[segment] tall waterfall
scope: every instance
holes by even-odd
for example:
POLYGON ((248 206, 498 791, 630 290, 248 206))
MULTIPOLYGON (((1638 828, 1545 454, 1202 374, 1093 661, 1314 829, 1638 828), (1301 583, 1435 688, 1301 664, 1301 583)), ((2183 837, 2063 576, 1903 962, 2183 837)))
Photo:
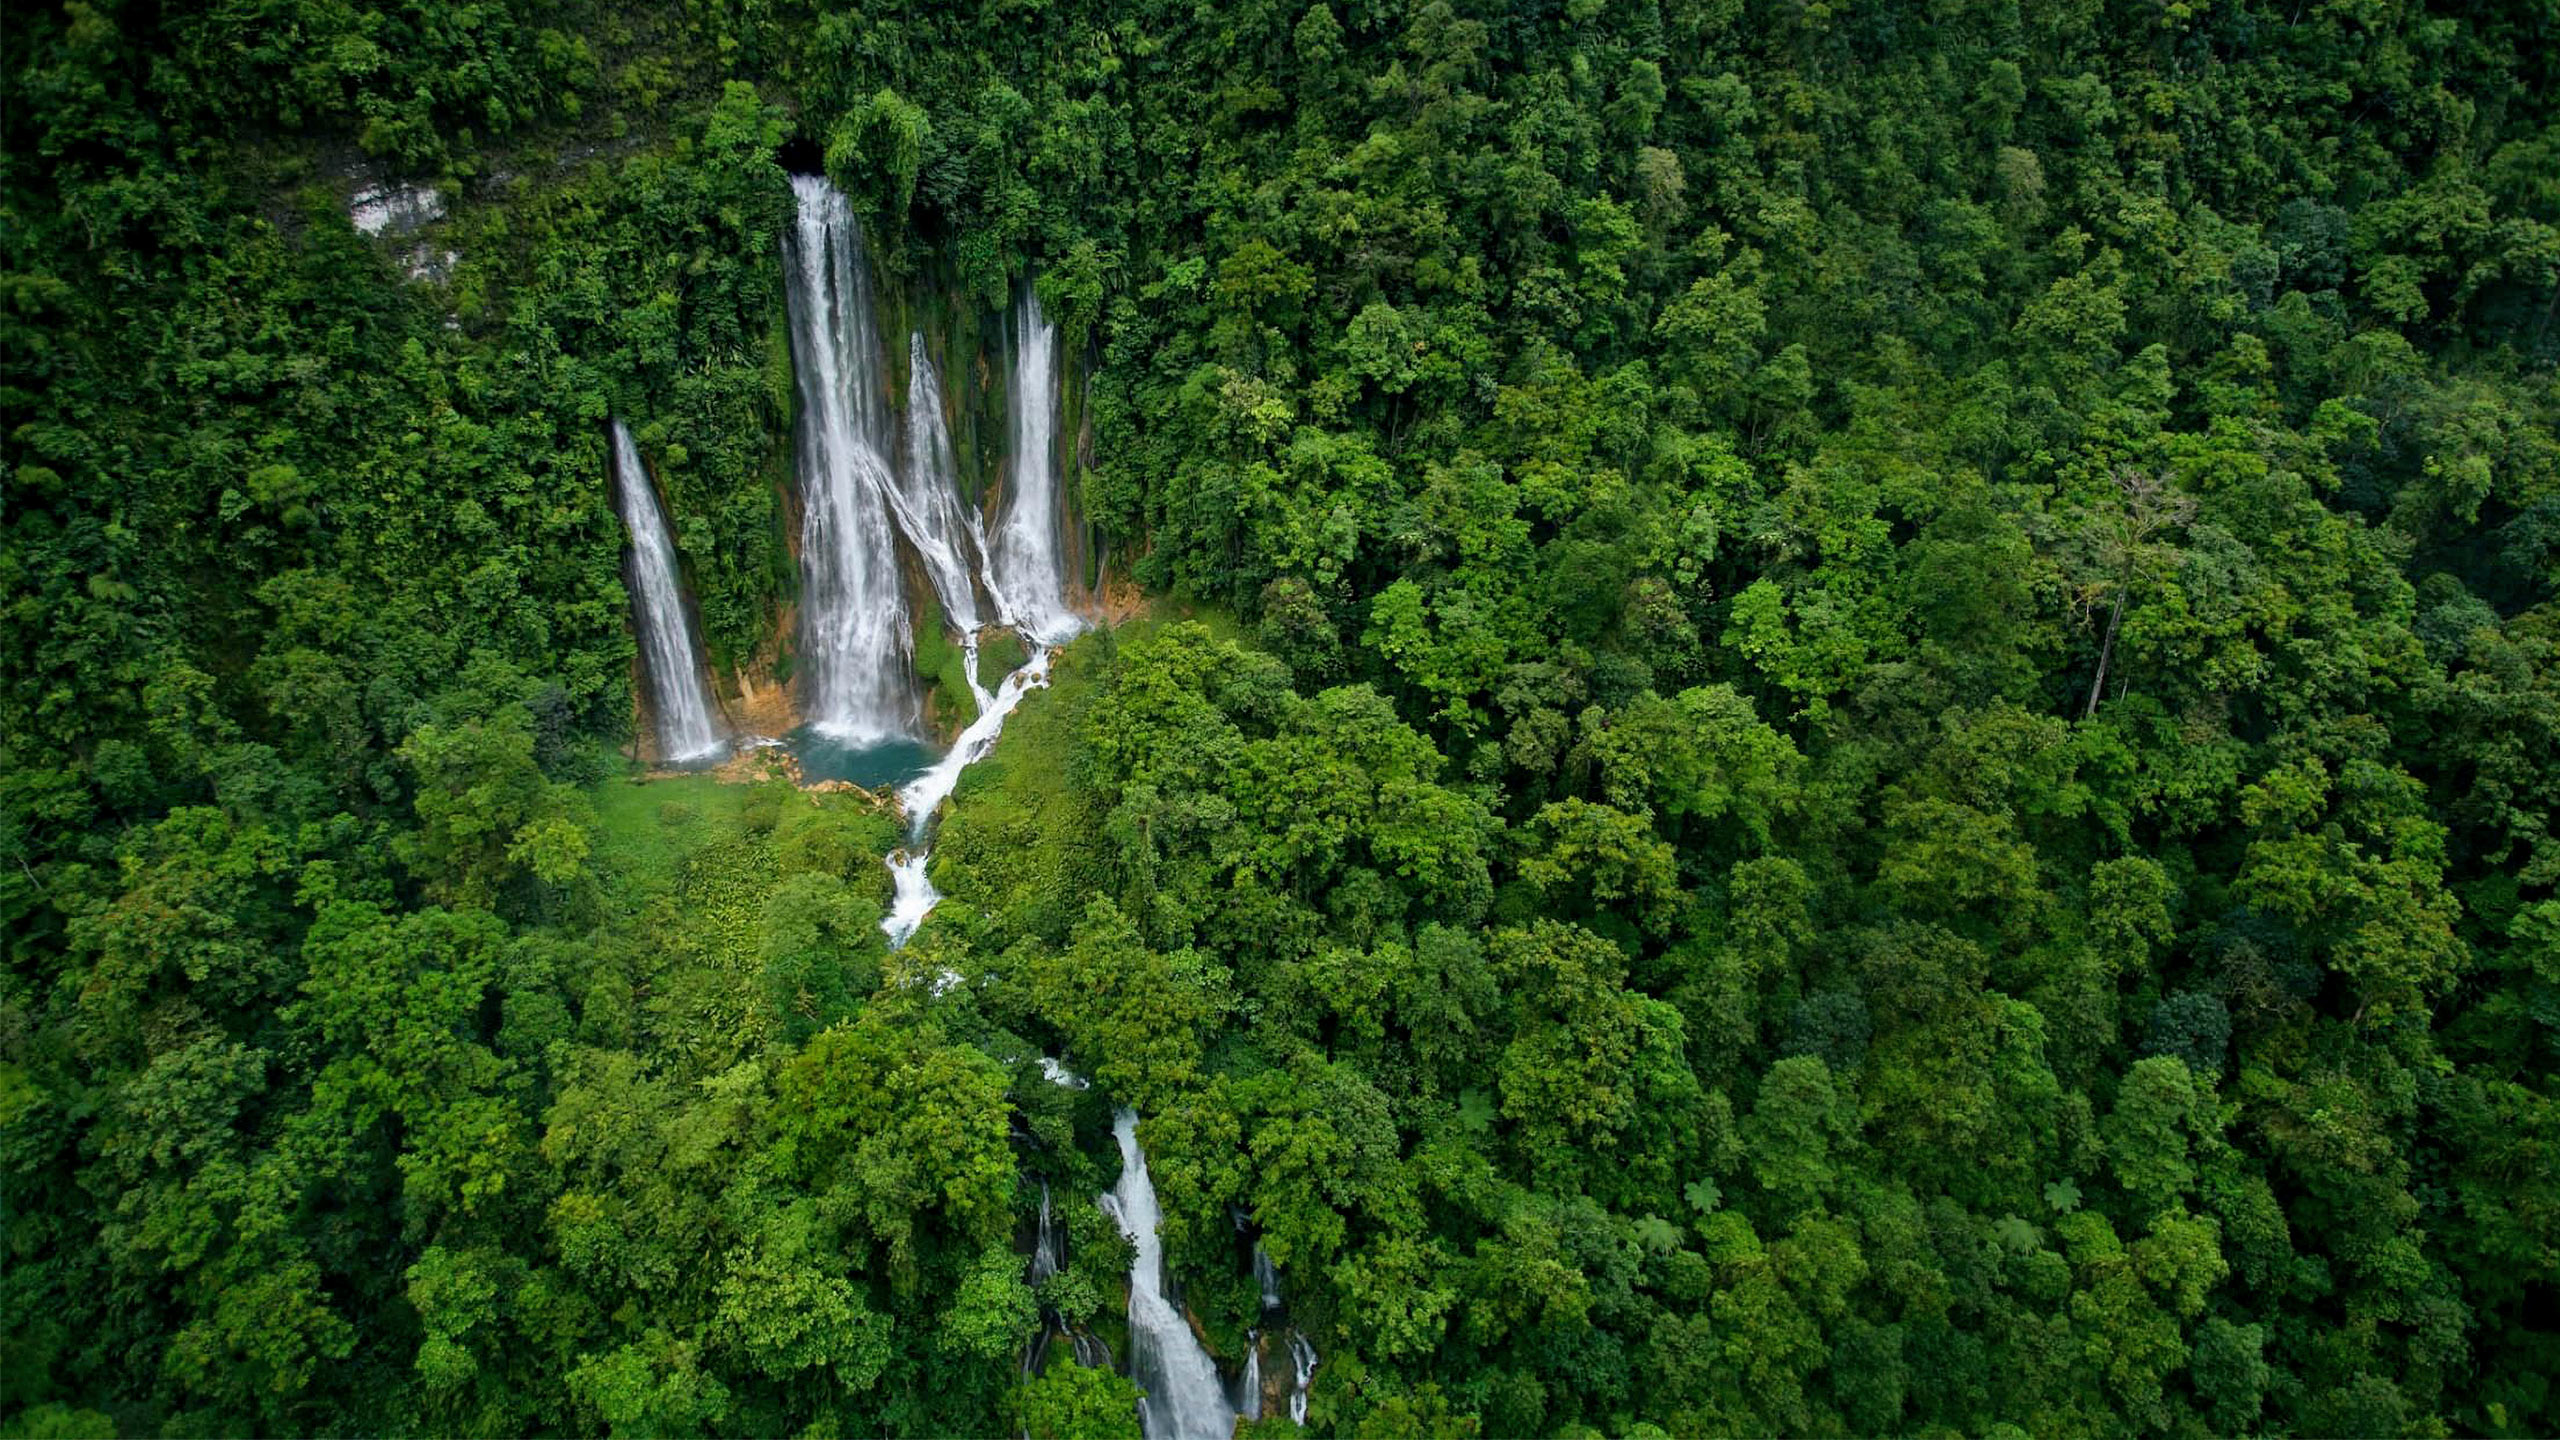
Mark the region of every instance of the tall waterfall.
POLYGON ((701 760, 721 751, 722 736, 705 683, 690 619, 686 611, 674 544, 654 488, 627 425, 617 418, 611 425, 616 503, 631 543, 630 592, 661 757, 674 763, 701 760))
POLYGON ((812 677, 810 714, 820 731, 853 744, 912 732, 920 713, 912 673, 912 640, 892 514, 899 488, 890 459, 895 445, 862 236, 845 196, 819 176, 793 176, 798 224, 785 242, 787 291, 800 407, 798 455, 803 505, 801 626, 812 677))
POLYGON ((1060 543, 1057 443, 1057 331, 1042 313, 1035 289, 1025 284, 1018 309, 1011 384, 1009 392, 1011 467, 1005 511, 990 548, 990 586, 1011 623, 1041 643, 1062 643, 1082 626, 1065 604, 1066 583, 1060 543))
POLYGON ((1165 1291, 1157 1201, 1136 1134, 1138 1115, 1125 1105, 1115 1113, 1114 1131, 1124 1165, 1119 1181, 1102 1203, 1136 1245, 1129 1295, 1130 1373, 1145 1395, 1139 1404, 1145 1440, 1228 1440, 1239 1412, 1230 1403, 1215 1364, 1165 1291))

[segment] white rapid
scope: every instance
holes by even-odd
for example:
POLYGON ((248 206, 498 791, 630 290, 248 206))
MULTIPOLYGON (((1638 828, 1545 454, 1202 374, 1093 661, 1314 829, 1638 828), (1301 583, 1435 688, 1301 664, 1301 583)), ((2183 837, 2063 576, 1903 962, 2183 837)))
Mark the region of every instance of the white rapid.
POLYGON ((926 873, 930 855, 927 843, 938 809, 957 784, 961 772, 993 748, 1006 719, 1027 692, 1046 683, 1056 651, 1044 648, 1003 682, 945 755, 930 769, 899 791, 909 822, 909 845, 887 857, 894 890, 892 910, 882 924, 893 948, 904 945, 941 897, 926 873))
POLYGON ((1034 288, 1025 284, 1017 311, 1012 377, 1008 395, 1011 464, 1003 517, 989 547, 989 587, 1006 619, 1031 638, 1047 644, 1063 643, 1081 628, 1081 622, 1065 603, 1066 581, 1061 550, 1057 442, 1058 389, 1056 328, 1044 318, 1034 288))
POLYGON ((894 440, 861 230, 845 196, 818 176, 793 176, 798 222, 785 244, 786 292, 800 405, 798 462, 803 505, 801 626, 812 676, 809 709, 814 725, 836 740, 856 744, 912 733, 920 712, 912 674, 912 640, 892 517, 899 486, 890 461, 894 440))
POLYGON ((1319 1363, 1317 1353, 1301 1333, 1293 1329, 1288 1336, 1293 1365, 1292 1389, 1288 1398, 1288 1405, 1292 1422, 1304 1426, 1312 1380, 1319 1363))
POLYGON ((893 881, 893 899, 891 909, 880 925, 893 949, 903 946, 941 897, 926 874, 931 852, 919 846, 894 852, 885 859, 893 881))
POLYGON ((1124 1167, 1115 1189, 1100 1202, 1136 1245, 1129 1295, 1130 1374, 1146 1397, 1140 1401, 1140 1417, 1145 1440, 1229 1440, 1238 1417, 1214 1363, 1166 1292, 1157 1201, 1136 1135, 1136 1110, 1122 1106, 1115 1114, 1114 1130, 1124 1167))
POLYGON ((631 542, 629 586, 661 758, 680 764, 709 758, 724 749, 721 728, 715 717, 683 595, 674 544, 653 485, 627 425, 617 418, 611 425, 616 504, 631 542))

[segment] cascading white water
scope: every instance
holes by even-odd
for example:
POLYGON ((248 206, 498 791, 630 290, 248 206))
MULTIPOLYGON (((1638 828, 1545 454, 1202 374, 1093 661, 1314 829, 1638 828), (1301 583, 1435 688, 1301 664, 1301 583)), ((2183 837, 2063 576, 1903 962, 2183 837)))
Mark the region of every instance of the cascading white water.
POLYGON ((1004 515, 989 546, 989 587, 1009 623, 1043 644, 1060 644, 1081 629, 1081 622, 1065 604, 1066 584, 1061 550, 1057 444, 1057 331, 1043 316, 1035 290, 1026 284, 1018 307, 1010 395, 1011 465, 1004 515))
POLYGON ((1282 1299, 1275 1265, 1258 1241, 1252 1249, 1252 1265, 1259 1289, 1262 1308, 1266 1313, 1280 1309, 1282 1299))
POLYGON ((816 727, 837 740, 857 744, 904 735, 914 730, 920 709, 912 675, 912 634, 900 575, 893 519, 897 482, 889 459, 894 442, 862 236, 846 197, 819 176, 793 176, 798 222, 785 241, 787 295, 801 408, 798 449, 803 508, 801 625, 812 678, 809 710, 816 727))
POLYGON ((992 749, 1007 718, 1026 693, 1046 683, 1055 650, 1043 649, 1001 684, 977 717, 936 764, 900 791, 900 798, 909 820, 909 845, 891 854, 887 862, 893 878, 893 907, 882 925, 893 949, 904 945, 941 897, 926 873, 931 851, 925 846, 937 811, 956 785, 962 771, 992 749))
POLYGON ((1261 1416, 1261 1400, 1260 1331, 1248 1331, 1246 1363, 1238 1383, 1237 1408, 1242 1418, 1248 1421, 1258 1420, 1261 1416))
POLYGON ((1035 1248, 1030 1268, 1030 1283, 1035 1287, 1062 1271, 1064 1267, 1063 1235, 1053 1223, 1050 1190, 1046 1179, 1041 1182, 1035 1248))
POLYGON ((906 421, 906 467, 891 495, 899 524, 921 559, 950 626, 972 640, 981 623, 973 571, 975 558, 985 548, 973 516, 960 499, 957 466, 943 406, 941 387, 921 332, 911 332, 909 382, 906 421))
POLYGON ((931 853, 920 846, 893 852, 886 860, 893 882, 893 900, 891 909, 880 925, 893 949, 903 946, 938 901, 939 895, 926 873, 931 853))
POLYGON ((927 833, 932 817, 957 784, 962 771, 986 755, 999 737, 1004 721, 1027 693, 1046 684, 1056 652, 1045 647, 1004 681, 987 710, 965 730, 938 762, 899 792, 909 820, 911 837, 920 839, 927 833))
POLYGON ((616 418, 610 425, 617 507, 631 542, 630 591, 661 756, 680 764, 705 759, 722 751, 722 735, 707 688, 684 599, 674 543, 654 488, 627 424, 616 418))
MULTIPOLYGON (((1317 1352, 1301 1331, 1293 1328, 1287 1332, 1292 1365, 1292 1384, 1287 1403, 1293 1422, 1304 1425, 1308 1395, 1318 1362, 1317 1352)), ((1258 1241, 1252 1249, 1252 1267, 1260 1293, 1261 1307, 1267 1319, 1281 1313, 1284 1303, 1280 1281, 1275 1265, 1258 1241)), ((1249 1372, 1255 1377, 1258 1387, 1259 1359, 1258 1354, 1249 1363, 1249 1372)), ((1255 1404, 1259 1403, 1257 1387, 1255 1404)))
POLYGON ((1293 1367, 1292 1389, 1288 1399, 1289 1412, 1293 1421, 1301 1426, 1305 1424, 1312 1379, 1319 1363, 1316 1351, 1302 1333, 1292 1329, 1289 1338, 1293 1367))
POLYGON ((909 392, 906 422, 907 463, 901 484, 893 494, 901 527, 922 559, 944 611, 945 621, 963 637, 966 680, 981 713, 993 702, 979 675, 980 613, 972 563, 986 551, 985 540, 976 514, 960 501, 957 465, 943 408, 939 377, 927 354, 923 333, 911 331, 909 392))
POLYGON ((1100 1202, 1136 1245, 1129 1295, 1130 1374, 1145 1394, 1139 1405, 1145 1440, 1229 1440, 1237 1417, 1212 1359, 1166 1293, 1157 1202, 1136 1133, 1138 1118, 1134 1108, 1122 1107, 1115 1112, 1114 1130, 1124 1167, 1114 1190, 1100 1202))
POLYGON ((909 845, 889 856, 894 905, 881 925, 894 949, 908 941, 940 898, 927 873, 932 817, 965 768, 992 748, 1006 716, 1027 690, 1045 682, 1052 650, 1082 627, 1063 601, 1055 497, 1055 334, 1027 292, 1013 401, 1016 485, 1002 544, 990 548, 958 496, 956 468, 936 373, 920 333, 911 334, 904 473, 891 464, 892 430, 862 233, 845 196, 820 176, 793 176, 797 221, 784 243, 789 311, 800 402, 799 459, 804 516, 802 621, 812 678, 810 711, 817 730, 855 746, 910 734, 919 719, 911 625, 900 573, 901 535, 919 557, 952 626, 961 632, 978 715, 939 762, 901 791, 910 821, 909 845), (977 680, 980 582, 1006 620, 1045 648, 991 694, 977 680), (988 572, 973 584, 972 557, 984 557, 988 572))

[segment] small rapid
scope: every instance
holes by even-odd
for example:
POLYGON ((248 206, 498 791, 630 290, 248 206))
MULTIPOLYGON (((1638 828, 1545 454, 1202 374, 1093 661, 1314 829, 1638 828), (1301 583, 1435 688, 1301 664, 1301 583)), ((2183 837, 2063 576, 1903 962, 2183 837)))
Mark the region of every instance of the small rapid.
POLYGON ((1008 717, 1027 692, 1046 684, 1056 651, 1045 647, 1005 680, 982 707, 981 712, 940 759, 900 791, 900 800, 908 819, 908 845, 886 857, 893 882, 893 905, 882 925, 892 948, 902 947, 941 899, 927 872, 930 856, 929 840, 941 805, 956 786, 962 772, 993 748, 1008 717))

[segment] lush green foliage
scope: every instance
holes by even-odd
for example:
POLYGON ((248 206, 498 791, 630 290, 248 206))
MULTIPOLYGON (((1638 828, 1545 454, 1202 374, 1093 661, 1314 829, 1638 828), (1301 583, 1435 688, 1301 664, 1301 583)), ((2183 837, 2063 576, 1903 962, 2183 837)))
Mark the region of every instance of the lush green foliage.
POLYGON ((1111 1179, 1110 1103, 1140 1106, 1176 1268, 1211 1346, 1231 1359, 1258 1310, 1241 1212, 1324 1354, 1309 1421, 1331 1433, 2547 1433, 2560 1426, 2560 1112, 2560 391, 2560 34, 2544 9, 2399 3, 1466 3, 539 6, 262 3, 21 6, 0 37, 0 781, 0 1428, 13 1433, 1126 1433, 1123 1381, 1019 1363, 1040 1306, 1112 1338, 1127 1248, 1084 1200, 1111 1179), (964 471, 984 482, 1005 298, 1028 275, 1067 334, 1079 496, 1116 579, 1239 618, 1231 634, 1150 621, 1082 640, 961 789, 935 861, 949 901, 906 951, 879 943, 887 818, 778 787, 623 781, 632 674, 602 421, 627 416, 659 471, 716 662, 787 664, 790 371, 779 296, 787 147, 857 197, 893 293, 949 348, 964 471), (415 234, 354 232, 346 199, 387 179, 432 185, 452 213, 415 234), (1072 1262, 1033 1295, 1019 1249, 1046 1182, 1072 1262), (1043 1048, 1094 1076, 1091 1093, 1044 1083, 1043 1048))

